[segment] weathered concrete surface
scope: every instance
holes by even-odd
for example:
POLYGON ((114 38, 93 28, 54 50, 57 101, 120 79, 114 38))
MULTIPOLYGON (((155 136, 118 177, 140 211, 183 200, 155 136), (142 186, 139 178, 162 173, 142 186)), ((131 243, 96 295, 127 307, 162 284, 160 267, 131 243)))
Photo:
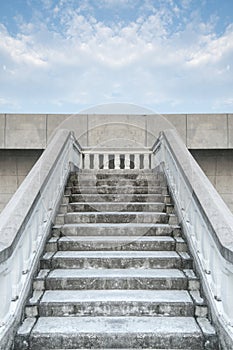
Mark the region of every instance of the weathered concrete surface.
MULTIPOLYGON (((233 114, 195 114, 143 115, 99 115, 37 114, 0 114, 0 149, 13 149, 24 150, 29 149, 40 150, 46 147, 57 128, 75 129, 77 138, 82 146, 94 147, 98 145, 106 146, 107 142, 113 146, 119 146, 119 139, 121 139, 121 146, 150 146, 154 143, 156 136, 163 129, 175 127, 192 153, 228 206, 233 211, 233 165, 231 149, 233 149, 233 114)), ((0 211, 2 210, 26 175, 33 163, 25 153, 26 161, 23 157, 17 159, 18 175, 12 173, 16 163, 12 164, 12 160, 2 162, 2 157, 12 159, 12 155, 8 153, 2 154, 3 150, 0 154, 0 211), (18 173, 24 166, 25 170, 23 174, 18 173)), ((37 160, 38 156, 33 157, 37 160)))
POLYGON ((38 150, 0 150, 0 211, 2 210, 20 185, 37 160, 41 156, 42 151, 38 150))
POLYGON ((98 145, 106 145, 119 146, 119 139, 121 139, 121 146, 151 146, 161 130, 167 129, 175 127, 181 136, 186 145, 191 149, 220 149, 233 148, 233 114, 179 114, 147 115, 96 115, 78 114, 74 115, 64 114, 25 114, 0 114, 0 148, 21 149, 42 149, 46 147, 50 140, 54 131, 58 128, 64 128, 75 130, 77 138, 82 146, 96 147, 98 145))
POLYGON ((5 144, 5 139, 4 141, 5 133, 5 116, 4 114, 0 114, 0 148, 4 148, 5 144))
POLYGON ((228 148, 228 114, 190 114, 187 118, 187 147, 193 149, 224 149, 228 148))
MULTIPOLYGON (((81 212, 70 211, 66 193, 63 198, 66 202, 67 210, 64 214, 58 213, 52 234, 45 247, 45 253, 40 261, 40 270, 33 282, 34 293, 29 299, 24 314, 30 318, 39 316, 29 332, 27 324, 20 327, 15 340, 15 350, 42 349, 100 348, 111 349, 140 348, 217 350, 215 329, 203 336, 202 328, 196 323, 196 317, 207 317, 207 308, 201 299, 199 279, 193 270, 192 259, 188 253, 186 243, 182 237, 177 237, 177 233, 181 234, 180 227, 174 222, 175 214, 168 212, 163 198, 162 212, 140 212, 137 207, 132 211, 115 212, 111 207, 115 201, 108 201, 108 211, 90 212, 84 207, 81 212), (211 347, 205 347, 204 342, 212 340, 211 347), (168 224, 161 223, 163 216, 168 218, 168 224), (189 293, 195 291, 197 295, 194 299, 189 293), (147 224, 139 222, 146 217, 147 224), (160 222, 154 225, 153 221, 158 218, 160 222), (129 223, 133 216, 135 223, 129 223), (119 249, 120 245, 124 245, 124 249, 119 249), (179 233, 174 231, 174 224, 179 233)), ((94 175, 104 181, 109 180, 106 193, 110 194, 113 189, 112 182, 117 181, 117 176, 108 172, 94 175)), ((76 192, 76 183, 79 173, 72 173, 67 183, 72 184, 76 192)), ((124 181, 128 176, 132 182, 136 175, 126 170, 122 174, 124 181)), ((164 179, 158 173, 155 177, 151 170, 151 178, 164 179)), ((84 170, 82 174, 89 178, 91 173, 84 170)), ((128 204, 127 195, 121 205, 128 204)), ((98 186, 102 187, 101 182, 97 182, 98 186)), ((143 186, 148 187, 147 181, 143 186)), ((118 175, 118 182, 122 182, 118 175)), ((207 330, 208 319, 205 324, 207 330)), ((126 180, 125 187, 129 185, 126 180)))
POLYGON ((233 150, 227 149, 229 150, 192 150, 191 152, 194 157, 202 169, 218 192, 221 196, 232 212, 233 212, 233 150))
POLYGON ((12 114, 8 115, 7 113, 6 117, 5 132, 5 149, 42 149, 46 148, 46 115, 42 114, 38 114, 28 115, 30 114, 22 115, 24 114, 16 115, 12 114))

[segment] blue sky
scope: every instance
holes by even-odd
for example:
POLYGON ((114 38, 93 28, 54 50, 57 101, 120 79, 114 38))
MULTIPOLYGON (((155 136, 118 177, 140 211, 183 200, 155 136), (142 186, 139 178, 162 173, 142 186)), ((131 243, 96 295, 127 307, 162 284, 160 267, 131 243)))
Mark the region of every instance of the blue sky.
POLYGON ((0 113, 77 113, 89 107, 99 104, 123 102, 137 104, 159 113, 196 113, 233 112, 233 0, 81 0, 9 0, 0 2, 0 113))

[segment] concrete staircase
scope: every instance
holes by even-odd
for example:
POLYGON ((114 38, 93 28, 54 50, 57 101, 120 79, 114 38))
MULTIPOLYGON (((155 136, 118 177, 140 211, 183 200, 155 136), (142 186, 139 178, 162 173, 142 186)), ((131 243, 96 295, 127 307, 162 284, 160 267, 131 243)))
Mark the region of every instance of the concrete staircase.
POLYGON ((40 269, 33 282, 33 291, 25 310, 25 318, 15 337, 15 350, 84 349, 193 349, 203 350, 207 349, 218 350, 217 336, 208 319, 208 310, 200 291, 200 282, 193 269, 193 262, 190 256, 174 211, 163 174, 139 170, 114 170, 84 171, 78 173, 72 173, 67 184, 63 201, 49 240, 40 263, 40 269))

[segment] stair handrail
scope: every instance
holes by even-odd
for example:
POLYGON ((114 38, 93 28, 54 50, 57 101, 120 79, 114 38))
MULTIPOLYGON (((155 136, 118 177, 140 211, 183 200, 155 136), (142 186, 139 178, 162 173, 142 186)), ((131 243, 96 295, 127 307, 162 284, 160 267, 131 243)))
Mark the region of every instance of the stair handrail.
POLYGON ((174 200, 179 220, 188 241, 197 269, 202 281, 205 293, 207 296, 213 320, 218 330, 223 344, 228 348, 233 348, 233 234, 233 215, 221 197, 190 153, 178 134, 175 130, 167 130, 162 132, 152 148, 155 163, 162 168, 165 173, 168 183, 170 191, 174 200))
POLYGON ((63 194, 65 184, 70 171, 75 167, 79 167, 81 147, 75 139, 73 133, 67 130, 59 130, 55 135, 48 146, 4 209, 0 215, 0 324, 0 349, 3 350, 9 349, 14 335, 14 329, 20 319, 23 305, 30 289, 31 280, 35 271, 47 237, 49 233, 61 198, 63 194))

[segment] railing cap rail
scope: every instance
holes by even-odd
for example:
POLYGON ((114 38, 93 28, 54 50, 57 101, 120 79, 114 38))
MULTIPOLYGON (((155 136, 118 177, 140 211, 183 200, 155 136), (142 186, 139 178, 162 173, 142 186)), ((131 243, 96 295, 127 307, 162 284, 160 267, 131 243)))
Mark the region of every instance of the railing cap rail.
POLYGON ((203 213, 208 224, 211 226, 214 240, 221 254, 228 262, 233 263, 233 214, 223 200, 217 191, 210 182, 209 180, 200 167, 191 155, 178 134, 175 130, 167 130, 162 132, 159 139, 155 144, 154 150, 160 145, 162 138, 165 138, 176 161, 183 173, 187 183, 193 192, 193 194, 198 201, 199 206, 203 213))
POLYGON ((105 154, 103 153, 109 154, 113 153, 114 154, 142 154, 151 153, 151 147, 83 147, 82 150, 83 153, 96 154, 105 154))

